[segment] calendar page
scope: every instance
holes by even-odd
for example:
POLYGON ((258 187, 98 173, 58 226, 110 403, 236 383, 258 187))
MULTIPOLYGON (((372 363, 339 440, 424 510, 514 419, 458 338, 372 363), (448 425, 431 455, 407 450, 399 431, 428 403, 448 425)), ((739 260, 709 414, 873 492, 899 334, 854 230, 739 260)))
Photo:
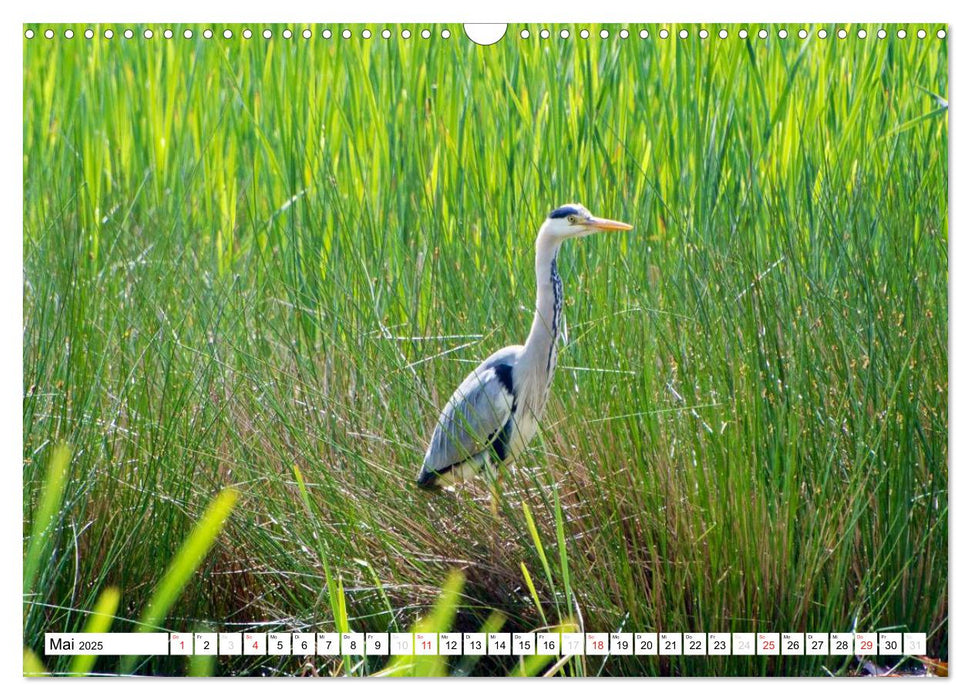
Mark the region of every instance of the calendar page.
POLYGON ((949 659, 948 540, 948 23, 511 22, 504 24, 331 22, 322 6, 311 23, 28 23, 23 25, 23 674, 29 676, 570 677, 944 677, 949 659))

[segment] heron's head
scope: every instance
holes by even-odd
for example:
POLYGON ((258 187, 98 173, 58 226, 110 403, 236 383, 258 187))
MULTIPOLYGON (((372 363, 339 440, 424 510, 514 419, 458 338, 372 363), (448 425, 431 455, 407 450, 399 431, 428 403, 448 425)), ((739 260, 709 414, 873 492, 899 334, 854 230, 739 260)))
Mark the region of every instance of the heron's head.
POLYGON ((543 226, 543 233, 559 239, 582 237, 602 231, 618 231, 629 230, 634 227, 626 223, 594 216, 580 203, 564 205, 550 212, 543 226))

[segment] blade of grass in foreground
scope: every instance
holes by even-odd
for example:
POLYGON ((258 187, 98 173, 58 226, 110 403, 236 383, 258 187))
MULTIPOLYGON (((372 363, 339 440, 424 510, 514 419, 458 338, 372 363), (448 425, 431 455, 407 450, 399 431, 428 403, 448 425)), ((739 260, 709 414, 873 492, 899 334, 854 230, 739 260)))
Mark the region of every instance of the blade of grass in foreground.
MULTIPOLYGON (((148 632, 155 631, 179 596, 189 579, 195 572, 210 549, 238 499, 238 491, 228 487, 218 494, 189 535, 173 559, 145 609, 140 621, 134 630, 138 632, 148 632)), ((130 673, 134 661, 132 657, 127 657, 123 665, 123 673, 130 673)))
MULTIPOLYGON (((110 630, 120 599, 120 590, 115 587, 110 587, 102 592, 98 599, 97 603, 88 620, 83 631, 85 633, 106 633, 110 630)), ((71 664, 71 676, 84 676, 91 672, 97 660, 97 655, 80 655, 74 657, 71 664)))
POLYGON ((66 483, 71 451, 65 444, 55 448, 51 457, 33 522, 30 539, 24 565, 24 596, 32 593, 41 563, 45 556, 51 539, 49 530, 62 504, 66 483))
POLYGON ((564 591, 566 598, 566 605, 568 610, 572 609, 573 601, 568 554, 566 544, 565 527, 563 514, 558 491, 553 490, 554 499, 556 530, 557 542, 560 558, 560 565, 564 591))
POLYGON ((521 561, 521 569, 525 582, 535 606, 541 618, 543 625, 547 627, 548 623, 531 576, 525 563, 521 561))
POLYGON ((40 658, 29 648, 25 648, 23 662, 23 676, 46 676, 50 675, 40 658))
POLYGON ((136 629, 139 632, 154 631, 161 622, 176 599, 211 547, 238 499, 238 491, 230 488, 222 491, 209 506, 199 522, 194 528, 170 564, 148 604, 136 629))
MULTIPOLYGON (((440 596, 429 615, 418 621, 412 629, 412 633, 438 632, 451 629, 458 606, 458 599, 464 585, 464 575, 459 571, 452 571, 445 583, 440 596)), ((406 657, 400 656, 393 657, 384 670, 374 675, 383 676, 404 676, 427 677, 443 676, 447 674, 447 666, 444 655, 422 655, 414 654, 406 657)))
MULTIPOLYGON (((458 571, 453 571, 444 584, 441 595, 430 615, 420 620, 416 626, 415 632, 423 632, 436 633, 443 630, 451 630, 458 606, 458 602, 465 580, 464 575, 458 571)), ((414 675, 421 677, 438 676, 446 675, 447 669, 444 656, 437 655, 416 655, 413 660, 414 675)))
MULTIPOLYGON (((523 511, 528 529, 544 571, 546 579, 551 591, 555 591, 555 587, 552 572, 537 528, 528 504, 524 501, 522 504, 523 511)), ((540 614, 543 618, 543 624, 546 625, 547 623, 531 580, 525 566, 525 563, 521 563, 524 575, 540 614)), ((560 613, 558 602, 554 594, 554 604, 556 605, 558 617, 562 617, 560 613)))

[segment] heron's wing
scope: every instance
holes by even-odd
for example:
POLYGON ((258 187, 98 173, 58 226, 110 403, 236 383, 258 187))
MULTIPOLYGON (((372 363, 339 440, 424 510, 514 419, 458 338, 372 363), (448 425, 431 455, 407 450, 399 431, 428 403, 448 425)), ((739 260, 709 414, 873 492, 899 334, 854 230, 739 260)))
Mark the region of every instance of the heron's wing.
POLYGON ((515 400, 512 384, 512 368, 518 346, 495 354, 474 370, 460 385, 441 412, 425 457, 423 471, 437 473, 466 461, 487 449, 504 428, 511 417, 515 400))

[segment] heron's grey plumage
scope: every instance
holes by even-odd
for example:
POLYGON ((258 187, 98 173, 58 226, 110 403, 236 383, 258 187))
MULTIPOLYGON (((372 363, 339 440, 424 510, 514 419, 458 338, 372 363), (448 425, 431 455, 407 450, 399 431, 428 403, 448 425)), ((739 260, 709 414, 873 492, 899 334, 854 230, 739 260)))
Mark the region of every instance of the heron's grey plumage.
POLYGON ((557 339, 565 331, 563 287, 556 264, 558 250, 565 239, 588 235, 597 230, 628 230, 630 225, 594 217, 580 204, 570 204, 554 210, 540 229, 536 242, 536 307, 532 325, 525 345, 510 346, 493 354, 468 375, 441 411, 418 476, 418 485, 425 487, 434 486, 445 477, 457 481, 481 471, 494 476, 499 465, 516 458, 534 436, 546 405, 557 360, 557 339))
POLYGON ((450 398, 440 415, 427 450, 419 479, 421 484, 432 479, 461 467, 468 461, 479 470, 488 467, 490 449, 496 451, 499 457, 505 456, 506 446, 504 434, 516 405, 516 400, 511 383, 507 378, 511 373, 522 346, 511 346, 496 352, 469 374, 450 398))

